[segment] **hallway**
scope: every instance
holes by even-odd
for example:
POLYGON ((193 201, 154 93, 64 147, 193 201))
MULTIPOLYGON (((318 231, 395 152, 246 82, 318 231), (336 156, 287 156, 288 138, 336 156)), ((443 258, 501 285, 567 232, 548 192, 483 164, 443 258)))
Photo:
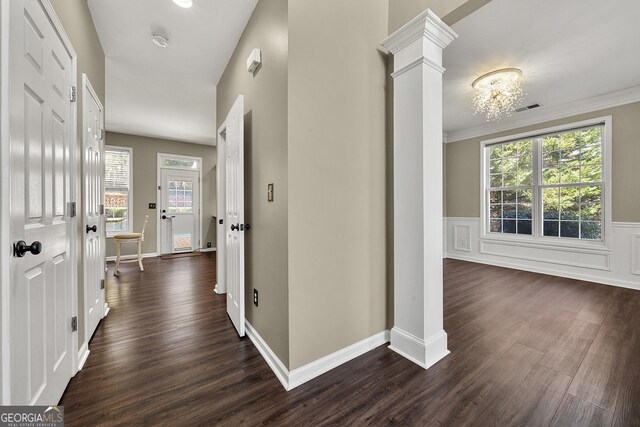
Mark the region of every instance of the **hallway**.
POLYGON ((108 273, 107 300, 112 310, 102 322, 90 344, 91 353, 85 367, 72 379, 62 400, 67 425, 323 425, 462 425, 470 422, 479 425, 566 425, 571 421, 584 425, 640 425, 640 404, 633 400, 640 390, 640 292, 543 275, 445 259, 445 324, 452 353, 426 372, 383 346, 287 393, 248 338, 239 339, 225 311, 225 297, 212 294, 215 277, 215 253, 207 253, 202 256, 168 260, 146 259, 144 273, 138 272, 134 264, 125 264, 118 279, 108 273))

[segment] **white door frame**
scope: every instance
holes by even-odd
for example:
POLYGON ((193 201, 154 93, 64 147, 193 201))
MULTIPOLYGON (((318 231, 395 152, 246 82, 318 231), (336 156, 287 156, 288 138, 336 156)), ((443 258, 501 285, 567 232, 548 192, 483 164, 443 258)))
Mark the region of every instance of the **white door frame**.
MULTIPOLYGON (((0 298, 0 353, 1 361, 0 378, 2 385, 0 389, 0 405, 10 405, 10 314, 11 310, 10 289, 10 262, 12 255, 8 244, 9 240, 9 203, 2 203, 0 207, 0 241, 4 242, 0 253, 0 283, 1 287, 0 298)), ((0 178, 0 200, 9 200, 11 168, 9 160, 10 133, 9 102, 9 1, 2 1, 0 5, 0 178)), ((71 103, 70 130, 70 203, 78 203, 77 178, 78 165, 77 134, 77 103, 71 103)), ((68 222, 68 228, 70 239, 70 249, 72 302, 71 315, 78 316, 77 267, 77 232, 78 224, 77 215, 68 222)), ((66 33, 49 0, 38 0, 59 36, 72 61, 73 86, 77 88, 77 55, 66 33)), ((71 350, 78 354, 78 333, 73 333, 71 350)), ((78 371, 77 358, 73 357, 73 375, 78 371)))
POLYGON ((227 222, 226 213, 226 178, 225 157, 226 135, 226 121, 218 128, 216 148, 217 153, 216 174, 216 214, 217 212, 216 223, 216 283, 213 291, 218 294, 226 294, 225 269, 225 227, 227 222), (219 223, 222 219, 222 224, 219 223))
MULTIPOLYGON (((82 141, 82 153, 86 152, 88 144, 86 129, 88 128, 89 124, 87 120, 87 107, 90 100, 93 99, 101 110, 101 116, 102 138, 100 142, 103 148, 102 153, 103 167, 104 165, 105 132, 104 125, 104 108, 87 75, 82 73, 83 110, 82 119, 83 124, 82 141)), ((89 313, 88 288, 89 284, 87 280, 87 264, 83 262, 84 306, 84 324, 85 340, 83 344, 83 348, 79 349, 78 356, 79 365, 77 369, 81 369, 89 353, 88 344, 93 332, 89 327, 89 313)), ((103 260, 103 265, 106 264, 105 253, 106 255, 106 231, 104 225, 104 216, 102 215, 98 225, 102 238, 101 252, 103 260)), ((106 316, 109 310, 106 300, 106 294, 105 289, 101 289, 103 305, 102 310, 102 319, 106 316)), ((86 224, 86 207, 82 205, 82 222, 81 226, 86 224)), ((104 197, 104 168, 102 174, 102 194, 104 197)), ((105 272, 103 267, 100 271, 103 281, 105 278, 105 272)), ((86 253, 84 246, 86 242, 83 234, 83 254, 86 253)), ((104 205, 104 199, 102 204, 104 205)))
POLYGON ((202 231, 203 233, 203 215, 202 200, 203 191, 202 172, 203 166, 201 157, 162 153, 157 153, 157 185, 156 216, 157 231, 156 232, 157 247, 156 252, 158 256, 162 255, 162 232, 161 228, 162 224, 160 219, 161 213, 161 208, 160 204, 162 199, 162 192, 161 188, 162 184, 162 169, 179 170, 185 171, 183 170, 198 171, 199 187, 199 216, 198 231, 197 233, 200 244, 196 248, 194 244, 194 251, 200 251, 203 240, 202 231), (198 169, 184 168, 161 167, 161 163, 164 158, 191 160, 196 160, 198 163, 198 169))

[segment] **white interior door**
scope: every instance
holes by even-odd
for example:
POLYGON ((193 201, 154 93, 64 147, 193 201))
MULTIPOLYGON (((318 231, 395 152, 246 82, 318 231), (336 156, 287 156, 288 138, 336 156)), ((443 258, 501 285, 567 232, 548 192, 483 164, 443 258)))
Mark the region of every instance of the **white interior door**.
POLYGON ((104 247, 105 243, 105 228, 103 220, 104 180, 104 132, 103 107, 87 77, 83 74, 83 121, 84 125, 83 146, 84 153, 83 160, 84 189, 83 194, 84 250, 84 277, 86 325, 86 336, 87 342, 91 338, 104 314, 105 310, 105 292, 102 286, 105 273, 104 247))
POLYGON ((162 194, 161 199, 162 242, 162 254, 190 252, 200 248, 200 239, 199 226, 200 222, 199 177, 199 171, 162 168, 161 172, 162 180, 161 190, 162 194))
POLYGON ((11 240, 15 248, 10 267, 10 404, 56 405, 73 373, 72 314, 72 271, 76 261, 70 256, 72 234, 67 204, 71 197, 71 152, 72 134, 75 130, 72 119, 75 106, 70 99, 70 89, 74 82, 73 57, 52 25, 46 8, 37 0, 10 1, 9 95, 10 99, 10 160, 11 168, 10 201, 11 240))
POLYGON ((245 262, 244 255, 244 158, 243 154, 244 142, 243 96, 239 95, 233 105, 225 122, 225 168, 226 174, 225 185, 226 189, 225 194, 225 274, 227 289, 227 312, 240 336, 245 336, 245 324, 244 287, 245 275, 244 266, 245 262))

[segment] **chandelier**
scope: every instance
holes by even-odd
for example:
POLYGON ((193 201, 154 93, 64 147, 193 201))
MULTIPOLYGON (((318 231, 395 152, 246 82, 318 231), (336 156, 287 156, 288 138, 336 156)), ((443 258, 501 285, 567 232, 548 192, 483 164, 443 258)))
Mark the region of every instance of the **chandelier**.
POLYGON ((516 105, 520 103, 524 98, 524 94, 519 80, 522 74, 521 70, 514 68, 506 68, 493 71, 483 75, 476 79, 472 84, 475 91, 473 97, 474 115, 480 113, 485 113, 488 121, 495 121, 499 120, 504 116, 510 116, 514 110, 516 105))

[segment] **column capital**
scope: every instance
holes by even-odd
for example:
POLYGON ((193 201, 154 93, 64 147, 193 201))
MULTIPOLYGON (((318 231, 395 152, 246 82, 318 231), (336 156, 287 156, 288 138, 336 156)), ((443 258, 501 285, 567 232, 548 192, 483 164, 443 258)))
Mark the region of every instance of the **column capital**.
POLYGON ((427 9, 388 37, 382 42, 382 46, 394 54, 405 48, 422 37, 426 38, 434 43, 442 49, 446 48, 458 35, 434 13, 429 9, 427 9))
POLYGON ((427 9, 391 35, 382 42, 382 46, 394 54, 394 78, 398 74, 419 64, 423 63, 442 73, 442 50, 450 44, 458 35, 445 23, 429 9, 427 9))

